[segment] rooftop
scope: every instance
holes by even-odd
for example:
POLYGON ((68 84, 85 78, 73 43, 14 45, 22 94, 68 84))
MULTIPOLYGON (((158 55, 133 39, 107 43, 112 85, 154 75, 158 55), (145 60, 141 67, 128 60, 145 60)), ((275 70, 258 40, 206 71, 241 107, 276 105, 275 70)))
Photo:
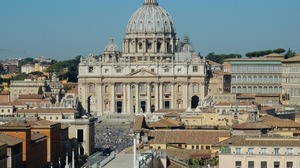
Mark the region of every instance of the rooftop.
POLYGON ((230 145, 235 146, 290 146, 288 147, 296 146, 300 146, 300 139, 298 138, 294 138, 276 137, 256 137, 238 136, 234 136, 230 138, 215 144, 212 146, 221 146, 225 147, 230 145))
POLYGON ((159 144, 176 143, 197 144, 211 144, 219 142, 219 138, 222 137, 230 137, 230 131, 224 130, 150 130, 148 134, 150 140, 149 143, 152 144, 159 144))
POLYGON ((22 139, 16 138, 16 137, 1 133, 0 134, 0 141, 4 142, 5 143, 9 146, 13 146, 17 144, 22 143, 23 141, 22 139))

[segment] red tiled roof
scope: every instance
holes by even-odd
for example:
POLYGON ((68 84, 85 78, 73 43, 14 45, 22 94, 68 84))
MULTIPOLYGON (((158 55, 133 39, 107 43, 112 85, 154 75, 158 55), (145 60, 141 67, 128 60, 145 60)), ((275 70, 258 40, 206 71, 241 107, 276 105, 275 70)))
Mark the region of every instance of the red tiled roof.
POLYGON ((181 122, 170 118, 166 118, 168 119, 162 119, 156 122, 152 123, 150 127, 155 128, 163 128, 176 127, 180 127, 184 125, 185 124, 181 122))
POLYGON ((146 124, 144 115, 139 115, 135 116, 135 119, 133 128, 134 132, 138 132, 142 130, 143 128, 147 128, 147 124, 146 124))
POLYGON ((16 110, 16 113, 77 113, 78 111, 74 109, 59 109, 53 108, 49 108, 47 109, 26 109, 28 110, 20 109, 16 110))
POLYGON ((150 140, 149 143, 152 144, 159 144, 176 143, 197 144, 211 144, 219 142, 219 138, 222 137, 230 137, 230 131, 220 130, 150 130, 148 134, 150 140), (150 138, 152 137, 153 139, 150 138))

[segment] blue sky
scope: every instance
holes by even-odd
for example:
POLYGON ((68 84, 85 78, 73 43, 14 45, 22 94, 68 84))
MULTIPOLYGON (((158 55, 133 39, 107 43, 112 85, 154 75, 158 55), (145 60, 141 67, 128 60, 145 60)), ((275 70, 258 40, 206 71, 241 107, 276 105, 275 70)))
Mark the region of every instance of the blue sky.
MULTIPOLYGON (((71 59, 78 55, 82 55, 85 57, 90 53, 96 55, 101 53, 112 36, 121 50, 121 41, 125 36, 125 30, 129 19, 132 13, 142 6, 144 0, 43 0, 2 0, 0 7, 0 59, 34 57, 42 56, 59 60, 71 59)), ((167 10, 172 17, 176 27, 177 37, 182 39, 185 34, 189 36, 194 48, 203 55, 213 52, 220 54, 238 53, 243 55, 248 52, 260 50, 274 49, 280 47, 286 49, 290 48, 300 54, 300 0, 158 0, 160 6, 167 10)))

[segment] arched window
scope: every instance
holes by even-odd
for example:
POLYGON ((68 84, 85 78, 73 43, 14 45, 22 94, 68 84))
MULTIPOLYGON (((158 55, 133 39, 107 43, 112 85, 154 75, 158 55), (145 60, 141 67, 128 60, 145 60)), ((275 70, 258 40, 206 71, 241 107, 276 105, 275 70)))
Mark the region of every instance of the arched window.
POLYGON ((275 86, 274 89, 274 93, 279 93, 279 91, 278 86, 275 86))
POLYGON ((237 92, 235 93, 241 93, 241 86, 238 86, 237 88, 237 92))
POLYGON ((257 93, 257 86, 254 86, 253 89, 253 93, 257 93))
POLYGON ((252 86, 248 86, 248 92, 246 93, 253 93, 252 86))
POLYGON ((260 84, 261 82, 262 84, 263 80, 262 76, 259 76, 258 81, 260 84))
POLYGON ((232 82, 235 83, 236 81, 236 76, 232 76, 232 82))
POLYGON ((269 92, 267 93, 273 93, 273 87, 271 86, 269 86, 269 92))
POLYGON ((199 84, 198 83, 194 83, 193 86, 193 93, 198 93, 199 91, 199 84))
POLYGON ((274 76, 274 81, 275 83, 279 82, 279 78, 276 74, 276 76, 274 76))
POLYGON ((248 77, 244 76, 243 77, 242 83, 243 83, 247 82, 247 78, 248 77))
POLYGON ((254 76, 253 79, 254 84, 255 82, 259 82, 257 80, 257 76, 254 76))
POLYGON ((268 91, 268 87, 266 86, 264 86, 263 93, 267 93, 268 91))
POLYGON ((237 83, 240 83, 241 81, 241 76, 237 76, 237 83))
POLYGON ((232 88, 232 93, 236 93, 236 87, 234 85, 232 88))
POLYGON ((245 86, 243 86, 242 93, 247 93, 247 87, 245 86))
POLYGON ((273 80, 273 76, 269 76, 269 82, 271 83, 275 82, 273 80))
POLYGON ((258 93, 262 93, 262 86, 259 86, 258 89, 258 93))

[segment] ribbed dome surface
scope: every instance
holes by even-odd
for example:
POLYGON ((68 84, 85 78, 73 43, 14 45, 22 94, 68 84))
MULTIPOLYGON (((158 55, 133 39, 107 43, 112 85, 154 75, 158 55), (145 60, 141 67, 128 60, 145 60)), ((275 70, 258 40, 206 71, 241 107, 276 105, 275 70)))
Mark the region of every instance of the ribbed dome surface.
POLYGON ((143 6, 136 11, 131 17, 128 23, 126 33, 175 33, 175 27, 172 19, 168 13, 155 2, 156 3, 147 3, 147 1, 146 1, 143 6))
POLYGON ((105 47, 104 51, 107 52, 117 52, 118 50, 118 48, 116 44, 115 44, 113 39, 111 38, 108 45, 105 47))

